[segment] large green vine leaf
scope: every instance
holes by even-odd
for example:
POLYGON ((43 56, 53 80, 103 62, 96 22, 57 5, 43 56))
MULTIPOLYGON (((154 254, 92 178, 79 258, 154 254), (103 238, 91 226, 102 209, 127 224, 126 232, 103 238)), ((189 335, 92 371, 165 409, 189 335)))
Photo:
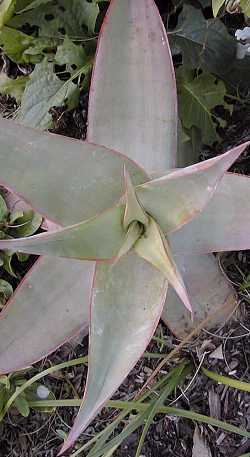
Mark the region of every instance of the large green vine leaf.
POLYGON ((9 78, 4 72, 0 73, 0 93, 4 95, 9 95, 15 98, 17 102, 20 102, 27 82, 29 78, 26 76, 20 76, 15 79, 9 78))
POLYGON ((36 38, 32 36, 26 34, 20 31, 10 27, 4 26, 0 32, 0 46, 4 52, 10 59, 16 63, 36 63, 40 62, 48 50, 55 48, 57 44, 55 40, 48 38, 36 38))
MULTIPOLYGON (((204 143, 209 144, 213 143, 217 138, 216 125, 213 120, 212 109, 219 105, 223 105, 226 109, 230 106, 225 102, 224 98, 226 94, 226 88, 223 81, 217 81, 216 77, 208 73, 203 73, 195 78, 193 71, 186 71, 181 67, 177 73, 177 83, 179 99, 179 111, 183 127, 189 130, 194 126, 200 129, 204 143)), ((218 116, 216 118, 220 125, 223 125, 223 121, 218 116)))
POLYGON ((225 26, 219 19, 214 19, 206 20, 201 10, 195 8, 189 5, 184 5, 183 9, 179 17, 178 23, 175 30, 170 34, 170 42, 173 47, 175 53, 178 49, 182 54, 183 64, 189 68, 201 68, 205 70, 219 75, 226 74, 228 66, 230 65, 236 54, 236 42, 233 37, 229 35, 225 26))
POLYGON ((180 15, 176 29, 171 32, 170 39, 173 54, 182 53, 183 64, 189 69, 200 68, 207 72, 213 73, 221 78, 235 87, 245 87, 248 85, 250 68, 250 56, 240 60, 236 58, 237 44, 237 40, 229 34, 223 22, 217 18, 206 20, 201 11, 189 5, 184 5, 183 9, 180 15))
POLYGON ((53 0, 27 0, 17 0, 16 10, 19 14, 33 9, 42 5, 44 5, 52 1, 53 0))
POLYGON ((17 15, 12 19, 10 23, 12 27, 21 27, 25 24, 39 27, 39 36, 54 38, 58 37, 62 38, 66 34, 72 38, 84 38, 89 34, 93 34, 95 27, 97 17, 99 13, 99 8, 96 2, 89 2, 86 0, 71 0, 71 3, 67 0, 58 0, 55 2, 42 4, 38 7, 17 15))
POLYGON ((49 109, 54 106, 60 106, 66 103, 69 108, 73 108, 78 103, 79 87, 70 80, 65 82, 60 80, 53 71, 53 64, 46 61, 46 59, 41 63, 36 65, 35 69, 30 77, 30 79, 26 86, 23 96, 19 114, 18 115, 18 120, 22 122, 24 125, 36 128, 45 129, 49 128, 52 124, 52 119, 49 113, 49 109))
POLYGON ((58 46, 55 58, 56 63, 60 65, 67 65, 67 71, 72 72, 72 69, 78 69, 82 67, 87 63, 88 57, 83 47, 75 44, 73 42, 68 36, 65 36, 64 42, 58 46))

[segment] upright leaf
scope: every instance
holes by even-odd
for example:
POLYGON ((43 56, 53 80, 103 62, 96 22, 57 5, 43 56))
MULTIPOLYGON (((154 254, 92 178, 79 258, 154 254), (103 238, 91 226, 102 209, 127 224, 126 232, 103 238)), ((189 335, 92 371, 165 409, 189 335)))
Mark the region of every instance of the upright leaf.
POLYGON ((152 0, 120 0, 112 2, 108 15, 103 25, 98 47, 98 53, 91 86, 91 93, 89 107, 89 118, 88 139, 123 152, 131 158, 137 161, 149 172, 173 168, 173 153, 176 149, 176 127, 177 119, 176 92, 174 72, 165 29, 157 10, 152 0))

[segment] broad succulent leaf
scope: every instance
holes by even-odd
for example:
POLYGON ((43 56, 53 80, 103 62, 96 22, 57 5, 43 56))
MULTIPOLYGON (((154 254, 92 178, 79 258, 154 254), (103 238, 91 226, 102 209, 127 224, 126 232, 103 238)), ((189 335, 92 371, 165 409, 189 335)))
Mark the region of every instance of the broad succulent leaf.
POLYGON ((185 256, 181 255, 174 258, 188 290, 189 298, 192 304, 192 308, 193 312, 191 316, 189 311, 184 308, 182 302, 172 287, 168 289, 167 298, 162 315, 162 319, 174 334, 181 339, 188 335, 193 330, 204 320, 209 316, 212 318, 203 326, 208 329, 213 329, 223 325, 233 312, 237 304, 236 295, 232 288, 231 284, 226 279, 220 268, 216 259, 213 255, 191 255, 185 256))
POLYGON ((89 299, 94 267, 94 263, 45 257, 39 259, 19 286, 1 315, 0 322, 0 374, 7 373, 27 367, 46 356, 82 330, 88 332, 89 312, 89 299))
MULTIPOLYGON (((91 85, 89 108, 88 140, 100 144, 123 151, 145 168, 148 173, 153 171, 159 172, 173 165, 177 139, 176 94, 175 79, 171 56, 165 30, 153 0, 113 0, 111 4, 100 35, 97 55, 91 85)), ((132 363, 128 361, 126 348, 131 342, 131 336, 128 332, 124 346, 126 359, 123 367, 112 364, 107 366, 105 371, 108 388, 100 401, 100 396, 96 397, 97 391, 93 391, 92 384, 88 381, 82 406, 74 426, 63 448, 62 452, 72 445, 79 435, 103 404, 119 386, 130 370, 132 363)), ((158 295, 154 295, 154 277, 159 283, 159 289, 164 290, 166 286, 166 280, 162 273, 131 252, 114 266, 119 272, 120 262, 127 261, 128 278, 124 281, 124 289, 118 293, 117 301, 123 299, 123 294, 130 292, 134 304, 133 311, 133 323, 138 331, 134 343, 144 331, 144 324, 137 315, 135 301, 137 297, 137 281, 140 281, 141 273, 138 263, 151 271, 153 276, 140 289, 145 304, 152 299, 156 307, 158 302, 158 295), (128 284, 131 271, 138 280, 132 284, 128 284)), ((100 335, 95 334, 95 339, 90 333, 90 355, 89 360, 93 370, 98 370, 97 360, 101 360, 102 366, 100 377, 103 372, 103 343, 100 335), (95 358, 91 349, 93 345, 96 349, 95 358)), ((113 329, 110 328, 106 344, 106 350, 115 346, 113 342, 113 329)), ((103 270, 107 265, 97 264, 97 278, 103 277, 103 270)), ((124 304, 124 312, 131 306, 128 297, 124 304)), ((105 318, 114 323, 114 317, 105 313, 105 318)), ((103 293, 99 298, 101 307, 105 305, 103 293)), ((141 345, 141 354, 145 349, 148 341, 144 338, 144 350, 141 345)), ((91 316, 95 317, 95 309, 92 305, 91 316)), ((139 358, 140 354, 136 352, 133 363, 139 358)), ((137 184, 127 167, 126 168, 131 175, 132 183, 137 184)), ((128 319, 124 314, 123 324, 128 319)), ((113 280, 113 288, 116 284, 116 280, 113 280)), ((94 382, 98 382, 98 375, 94 382)), ((121 282, 120 276, 116 279, 121 282)), ((97 282, 95 287, 99 289, 97 282)))
POLYGON ((219 183, 225 172, 245 149, 249 145, 249 141, 217 157, 205 161, 173 172, 159 178, 138 186, 136 189, 137 194, 140 201, 150 215, 155 218, 165 233, 176 230, 197 216, 203 209, 206 214, 206 205, 213 195, 216 190, 219 183))
MULTIPOLYGON (((150 173, 154 171, 158 172, 176 165, 176 93, 174 73, 166 34, 153 0, 112 0, 101 34, 91 88, 88 140, 123 152, 134 159, 150 173)), ((141 223, 144 230, 148 228, 137 216, 144 217, 144 206, 136 188, 127 182, 127 190, 125 202, 128 215, 121 245, 117 243, 118 253, 114 264, 97 263, 95 279, 92 292, 91 307, 89 371, 84 401, 72 430, 62 449, 61 454, 69 448, 121 383, 143 352, 159 320, 166 294, 168 282, 162 272, 133 252, 126 253, 135 243, 141 223)), ((26 129, 17 134, 13 123, 7 125, 5 120, 0 138, 3 147, 0 153, 1 169, 5 181, 20 194, 30 198, 33 205, 48 217, 62 225, 68 226, 93 217, 116 204, 123 192, 122 171, 125 165, 134 186, 144 183, 148 179, 145 172, 127 158, 103 147, 42 134, 26 129), (15 162, 17 155, 22 159, 21 173, 24 183, 20 182, 15 162)), ((55 329, 55 315, 60 314, 59 302, 63 300, 62 309, 67 313, 69 300, 72 296, 72 307, 66 320, 71 317, 75 318, 74 295, 80 298, 82 318, 89 317, 87 302, 94 263, 78 262, 86 268, 84 285, 81 275, 70 277, 66 290, 67 308, 64 302, 62 280, 67 273, 66 266, 55 285, 51 283, 51 271, 45 268, 44 281, 48 288, 48 293, 56 302, 49 317, 53 326, 52 338, 45 341, 44 328, 38 323, 33 329, 29 321, 30 332, 23 329, 19 338, 18 292, 0 323, 0 336, 5 318, 13 322, 13 328, 9 348, 26 347, 28 340, 34 338, 35 353, 25 349, 22 355, 24 361, 35 360, 50 351, 55 341, 60 345, 64 334, 65 340, 71 335, 69 325, 55 329), (38 352, 36 341, 40 343, 38 352)), ((39 285, 33 284, 34 296, 27 300, 26 316, 35 315, 44 298, 39 285)), ((177 289, 182 288, 180 295, 184 297, 185 289, 171 258, 166 243, 164 251, 171 266, 168 273, 177 289)), ((152 246, 143 249, 151 263, 155 262, 152 246)), ((10 358, 8 345, 5 350, 3 364, 10 358)), ((42 235, 42 239, 58 236, 58 231, 53 234, 42 235)), ((57 259, 46 259, 53 268, 57 259)), ((70 266, 73 261, 58 259, 70 266)), ((154 223, 159 245, 158 225, 154 223)), ((83 321, 77 314, 78 327, 83 321)), ((125 221, 119 213, 120 226, 125 221)), ((60 234, 72 229, 64 228, 60 234)))
POLYGON ((0 184, 10 188, 29 202, 40 213, 62 225, 70 225, 95 216, 100 212, 114 205, 123 193, 123 170, 124 164, 130 174, 132 180, 135 185, 146 181, 146 176, 143 170, 125 156, 104 147, 43 132, 25 127, 8 120, 0 119, 0 184))
POLYGON ((144 351, 153 334, 162 312, 167 290, 167 284, 162 274, 157 271, 154 267, 133 253, 129 253, 120 260, 116 265, 98 264, 92 293, 89 359, 89 368, 87 384, 83 406, 80 410, 73 427, 60 454, 64 453, 74 442, 82 431, 97 414, 105 402, 114 392, 128 374, 144 351))
POLYGON ((148 227, 146 228, 144 233, 136 243, 134 247, 136 253, 156 267, 160 271, 163 273, 168 281, 172 286, 188 310, 192 312, 192 307, 190 303, 185 285, 172 256, 168 242, 157 223, 150 216, 148 227))
POLYGON ((111 3, 101 33, 91 86, 91 93, 89 105, 89 113, 88 140, 122 152, 143 166, 147 172, 154 171, 158 172, 173 167, 177 140, 177 106, 175 76, 166 33, 156 6, 152 0, 116 0, 111 3))
POLYGON ((173 250, 176 254, 195 254, 224 251, 228 251, 250 249, 250 203, 249 199, 250 185, 249 177, 228 173, 223 178, 219 187, 211 200, 202 213, 195 219, 181 229, 170 236, 171 243, 173 250))
POLYGON ((125 206, 121 205, 105 211, 96 217, 72 226, 54 231, 35 235, 31 237, 6 240, 0 240, 0 249, 10 249, 30 254, 45 255, 63 257, 85 260, 107 260, 117 256, 118 253, 125 241, 126 233, 122 225, 122 220, 125 206))

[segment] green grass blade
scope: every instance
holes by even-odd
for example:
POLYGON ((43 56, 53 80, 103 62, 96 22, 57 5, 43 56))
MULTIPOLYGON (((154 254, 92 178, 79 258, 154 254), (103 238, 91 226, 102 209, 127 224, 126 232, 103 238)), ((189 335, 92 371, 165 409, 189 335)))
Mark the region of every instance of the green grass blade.
POLYGON ((187 374, 187 370, 184 368, 187 368, 186 363, 184 363, 172 370, 172 375, 167 384, 158 398, 152 404, 148 409, 148 416, 145 423, 140 439, 137 449, 135 457, 140 457, 140 456, 145 439, 147 433, 159 408, 162 406, 167 398, 174 390, 179 384, 183 382, 187 374))
MULTIPOLYGON (((85 444, 79 449, 70 456, 72 457, 76 457, 80 455, 84 451, 90 447, 91 445, 95 443, 94 447, 91 449, 91 453, 96 452, 101 449, 107 441, 110 436, 118 425, 123 421, 128 414, 133 408, 133 404, 131 402, 127 402, 128 408, 120 413, 118 417, 101 432, 85 444)), ((155 394, 155 390, 156 391, 161 388, 167 383, 170 376, 171 376, 172 371, 166 375, 159 381, 153 385, 151 390, 145 392, 145 394, 138 401, 141 402, 155 394)), ((113 452, 117 448, 113 447, 113 452)), ((119 445, 116 446, 119 447, 119 445)), ((111 452, 112 448, 110 451, 111 452)), ((107 453, 106 456, 107 457, 107 453)))
POLYGON ((221 421, 205 415, 191 411, 176 408, 172 407, 163 407, 158 411, 161 412, 178 417, 187 418, 187 419, 213 426, 224 430, 231 433, 237 434, 244 437, 250 438, 250 432, 233 425, 226 423, 228 422, 221 421))
MULTIPOLYGON (((207 424, 221 429, 231 433, 237 434, 246 438, 250 438, 250 432, 247 431, 238 427, 202 414, 191 411, 166 406, 162 406, 158 409, 157 413, 167 414, 167 415, 185 418, 194 421, 201 423, 207 424)), ((30 407, 65 407, 80 406, 83 401, 76 399, 70 400, 45 400, 28 402, 30 407)), ((139 401, 129 401, 109 400, 106 406, 112 408, 125 410, 129 407, 138 411, 143 412, 150 406, 150 403, 142 403, 139 401)))
POLYGON ((120 446, 125 439, 134 432, 141 426, 142 426, 148 415, 148 414, 147 410, 139 414, 133 419, 131 421, 120 434, 115 437, 105 446, 99 449, 95 452, 90 452, 87 457, 102 457, 113 449, 115 449, 120 446))
POLYGON ((44 377, 57 371, 66 368, 74 366, 81 364, 87 364, 87 360, 88 360, 87 356, 80 358, 71 360, 54 366, 47 369, 40 373, 39 373, 30 379, 17 389, 9 399, 6 404, 0 415, 0 421, 2 420, 9 409, 13 404, 18 397, 22 393, 29 387, 36 382, 44 377))
POLYGON ((220 375, 212 371, 211 371, 204 368, 202 370, 205 375, 209 378, 214 380, 218 382, 229 386, 235 389, 240 390, 246 392, 250 392, 250 383, 239 381, 230 377, 226 376, 220 375))
POLYGON ((100 432, 70 456, 71 457, 75 457, 79 456, 82 452, 89 448, 91 445, 95 443, 94 447, 91 450, 91 452, 98 449, 103 446, 119 423, 126 417, 130 410, 130 409, 121 412, 117 418, 103 430, 100 432))

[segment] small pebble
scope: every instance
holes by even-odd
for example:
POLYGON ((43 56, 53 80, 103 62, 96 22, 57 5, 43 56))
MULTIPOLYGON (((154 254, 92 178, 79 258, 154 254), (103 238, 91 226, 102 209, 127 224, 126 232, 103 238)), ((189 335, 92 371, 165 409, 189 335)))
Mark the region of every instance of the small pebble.
POLYGON ((46 387, 42 385, 40 385, 39 387, 38 385, 37 392, 37 396, 41 399, 47 399, 50 393, 50 392, 47 387, 46 387))

